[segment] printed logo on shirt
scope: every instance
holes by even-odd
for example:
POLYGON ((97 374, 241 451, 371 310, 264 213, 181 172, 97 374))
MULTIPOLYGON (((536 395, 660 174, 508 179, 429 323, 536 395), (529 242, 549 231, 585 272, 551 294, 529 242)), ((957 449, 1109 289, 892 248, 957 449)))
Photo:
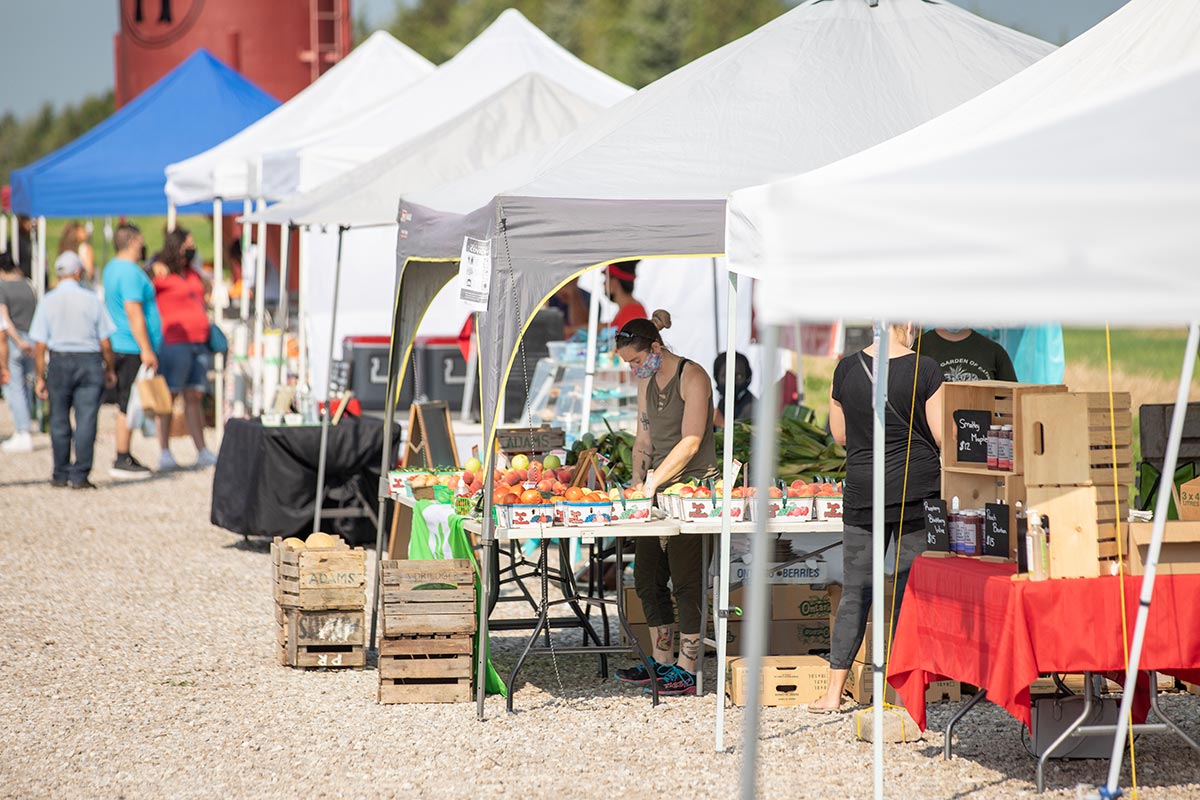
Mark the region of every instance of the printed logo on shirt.
POLYGON ((992 372, 974 360, 967 358, 953 358, 942 363, 944 377, 947 382, 967 382, 989 380, 992 372))

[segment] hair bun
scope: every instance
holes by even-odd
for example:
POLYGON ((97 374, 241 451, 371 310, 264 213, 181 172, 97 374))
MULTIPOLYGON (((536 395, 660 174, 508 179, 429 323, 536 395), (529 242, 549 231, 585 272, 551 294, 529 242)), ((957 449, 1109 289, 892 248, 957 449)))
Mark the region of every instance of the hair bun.
POLYGON ((651 316, 651 320, 658 330, 670 329, 672 323, 672 319, 670 313, 663 309, 656 309, 651 316))

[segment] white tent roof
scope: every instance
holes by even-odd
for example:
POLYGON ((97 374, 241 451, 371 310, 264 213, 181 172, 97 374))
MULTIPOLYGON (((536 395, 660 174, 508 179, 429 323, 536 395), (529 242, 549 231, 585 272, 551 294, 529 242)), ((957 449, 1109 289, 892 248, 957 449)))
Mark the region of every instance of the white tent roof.
POLYGON ((540 74, 594 105, 606 108, 634 93, 632 89, 581 61, 544 34, 516 10, 508 9, 488 28, 430 76, 369 111, 328 130, 325 136, 297 147, 284 146, 264 159, 265 196, 278 199, 299 191, 307 191, 332 178, 446 122, 526 74, 540 74))
POLYGON ((538 73, 528 73, 446 123, 379 156, 306 193, 281 202, 249 218, 275 224, 333 224, 349 226, 395 225, 400 193, 423 190, 449 182, 565 136, 593 118, 600 108, 538 73))
POLYGON ((298 146, 327 130, 331 122, 354 116, 433 72, 436 67, 385 31, 374 33, 316 81, 274 111, 220 144, 195 156, 167 167, 166 194, 177 206, 219 198, 242 199, 254 193, 256 159, 266 151, 286 146, 298 146))
POLYGON ((899 313, 928 323, 1021 324, 1047 321, 1161 324, 1200 318, 1200 274, 1194 266, 1200 239, 1200 158, 1194 146, 1200 139, 1200 7, 1188 0, 1135 0, 1089 32, 995 90, 894 141, 811 174, 734 193, 729 213, 729 254, 735 269, 764 277, 758 297, 760 312, 769 320, 845 316, 887 318, 899 313), (856 274, 854 292, 824 293, 819 309, 802 308, 799 296, 778 290, 823 274, 856 274))

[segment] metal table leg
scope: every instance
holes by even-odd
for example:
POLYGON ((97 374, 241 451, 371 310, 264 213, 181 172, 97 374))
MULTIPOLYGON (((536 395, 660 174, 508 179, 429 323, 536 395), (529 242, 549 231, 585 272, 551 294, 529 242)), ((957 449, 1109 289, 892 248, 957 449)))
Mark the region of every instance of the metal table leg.
POLYGON ((953 715, 947 724, 945 732, 944 751, 944 759, 949 760, 952 758, 952 742, 953 730, 956 724, 975 706, 982 701, 986 699, 986 689, 979 689, 966 704, 953 715))
POLYGON ((700 612, 700 643, 695 675, 697 696, 703 696, 704 663, 706 654, 706 647, 705 642, 707 633, 708 613, 710 597, 712 593, 710 588, 709 541, 709 535, 701 535, 702 545, 702 570, 703 568, 701 607, 700 612))
POLYGON ((1157 676, 1156 672, 1149 672, 1150 690, 1150 709, 1159 720, 1195 750, 1200 752, 1200 745, 1186 734, 1179 726, 1162 711, 1159 705, 1159 697, 1157 687, 1157 676))
POLYGON ((1077 729, 1085 723, 1092 713, 1095 690, 1092 673, 1085 673, 1084 700, 1084 708, 1079 716, 1046 750, 1038 760, 1036 775, 1036 787, 1039 794, 1044 791, 1044 768, 1046 763, 1064 742, 1072 736, 1077 729))

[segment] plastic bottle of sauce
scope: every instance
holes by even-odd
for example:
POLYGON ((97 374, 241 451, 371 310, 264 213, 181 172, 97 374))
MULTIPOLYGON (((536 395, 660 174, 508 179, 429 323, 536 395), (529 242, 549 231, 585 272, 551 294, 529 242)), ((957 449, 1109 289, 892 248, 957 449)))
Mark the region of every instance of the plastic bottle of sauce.
POLYGON ((988 469, 998 469, 998 455, 1000 426, 996 425, 990 425, 987 438, 987 465, 988 469))
POLYGON ((1012 471, 1014 468, 1013 460, 1014 456, 1014 450, 1013 427, 1010 425, 1005 425, 1000 427, 997 452, 997 468, 1002 471, 1012 471))
POLYGON ((958 496, 953 496, 951 503, 951 509, 948 516, 948 535, 951 554, 959 554, 961 550, 962 534, 961 536, 962 519, 958 496))

